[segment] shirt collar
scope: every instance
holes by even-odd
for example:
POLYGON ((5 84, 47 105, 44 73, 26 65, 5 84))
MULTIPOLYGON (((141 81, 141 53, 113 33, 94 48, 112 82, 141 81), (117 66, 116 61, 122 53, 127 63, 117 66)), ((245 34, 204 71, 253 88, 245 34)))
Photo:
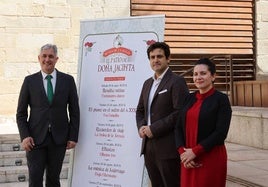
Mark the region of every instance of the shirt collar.
MULTIPOLYGON (((49 75, 52 75, 53 78, 56 78, 56 70, 54 69, 52 73, 49 75)), ((41 70, 41 73, 44 80, 48 74, 47 74, 41 70)))
POLYGON ((168 66, 165 71, 156 79, 155 77, 155 73, 152 78, 153 78, 154 81, 159 80, 161 80, 162 79, 169 68, 168 66))

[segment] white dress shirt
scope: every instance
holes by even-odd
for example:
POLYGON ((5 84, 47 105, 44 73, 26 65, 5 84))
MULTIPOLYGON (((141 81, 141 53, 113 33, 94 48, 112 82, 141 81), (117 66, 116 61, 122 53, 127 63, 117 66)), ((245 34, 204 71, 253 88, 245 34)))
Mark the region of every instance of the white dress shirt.
POLYGON ((152 78, 154 79, 152 80, 154 80, 152 85, 151 88, 148 101, 148 117, 147 122, 148 120, 148 125, 151 125, 151 122, 150 117, 151 119, 150 112, 151 104, 156 91, 162 79, 169 68, 167 68, 156 80, 155 75, 155 73, 152 78))

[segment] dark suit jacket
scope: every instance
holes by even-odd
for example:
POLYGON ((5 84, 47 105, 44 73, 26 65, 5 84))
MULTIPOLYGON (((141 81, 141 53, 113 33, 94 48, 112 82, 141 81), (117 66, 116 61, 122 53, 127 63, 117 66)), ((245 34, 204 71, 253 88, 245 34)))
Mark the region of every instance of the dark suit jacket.
MULTIPOLYGON (((153 144, 157 150, 157 155, 161 158, 174 158, 178 157, 176 150, 174 134, 174 129, 180 108, 182 107, 183 102, 185 98, 188 93, 188 89, 185 80, 168 69, 156 91, 151 104, 150 112, 151 120, 151 124, 150 128, 154 137, 150 140, 154 143, 153 144)), ((138 130, 142 125, 147 125, 148 109, 148 100, 151 87, 154 79, 150 78, 144 82, 143 86, 139 100, 136 113, 136 119, 138 130)), ((142 143, 141 154, 145 154, 145 144, 148 138, 144 138, 142 143)))
MULTIPOLYGON (((199 115, 198 125, 197 144, 201 144, 206 151, 211 150, 215 146, 224 144, 224 140, 226 139, 230 124, 232 112, 228 96, 216 90, 213 94, 205 99, 202 104, 199 115)), ((182 111, 177 123, 175 132, 176 142, 177 148, 185 146, 185 132, 186 114, 190 107, 194 104, 196 100, 195 93, 191 93, 186 100, 182 111)))
POLYGON ((23 85, 22 85, 18 102, 17 113, 16 118, 21 140, 29 136, 33 137, 36 145, 41 144, 44 140, 47 134, 49 124, 51 124, 51 132, 54 140, 56 144, 60 145, 65 144, 69 140, 77 142, 78 138, 79 124, 80 117, 77 91, 75 83, 73 77, 64 73, 57 71, 57 78, 56 82, 54 95, 53 100, 51 106, 49 103, 44 89, 41 71, 34 74, 27 76, 24 80, 23 85), (28 106, 30 109, 28 113, 28 106))

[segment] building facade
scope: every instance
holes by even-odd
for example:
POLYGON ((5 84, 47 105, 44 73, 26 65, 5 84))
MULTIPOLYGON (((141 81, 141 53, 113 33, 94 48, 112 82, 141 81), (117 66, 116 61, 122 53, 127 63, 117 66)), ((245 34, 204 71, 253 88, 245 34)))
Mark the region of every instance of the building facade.
MULTIPOLYGON (((73 75, 76 79, 77 73, 79 45, 80 21, 88 19, 107 19, 130 16, 130 0, 36 0, 16 0, 12 1, 6 0, 0 0, 0 94, 0 124, 9 119, 13 120, 15 117, 17 101, 20 88, 24 77, 39 70, 38 55, 40 47, 47 43, 53 43, 57 45, 59 49, 59 60, 56 66, 59 70, 73 75)), ((256 37, 255 51, 256 57, 256 78, 268 80, 268 11, 268 0, 258 0, 255 2, 256 8, 256 21, 255 25, 256 37)))

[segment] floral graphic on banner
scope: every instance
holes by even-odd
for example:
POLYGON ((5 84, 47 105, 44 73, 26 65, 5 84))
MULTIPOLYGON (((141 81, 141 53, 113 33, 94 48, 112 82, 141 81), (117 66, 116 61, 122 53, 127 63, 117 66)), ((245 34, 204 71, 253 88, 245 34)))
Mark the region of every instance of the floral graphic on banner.
POLYGON ((146 41, 147 47, 148 47, 156 42, 155 40, 144 40, 145 43, 146 41))
POLYGON ((92 51, 92 49, 93 45, 97 42, 86 42, 84 45, 86 51, 85 56, 87 56, 87 53, 92 51))

